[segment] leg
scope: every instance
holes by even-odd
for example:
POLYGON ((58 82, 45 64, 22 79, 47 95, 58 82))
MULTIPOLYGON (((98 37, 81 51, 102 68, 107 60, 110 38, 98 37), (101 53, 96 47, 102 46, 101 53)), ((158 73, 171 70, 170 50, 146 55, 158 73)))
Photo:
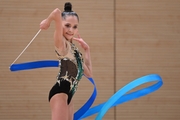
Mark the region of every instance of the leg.
POLYGON ((56 94, 51 98, 50 103, 51 110, 52 114, 51 112, 52 116, 52 120, 68 120, 68 116, 69 110, 68 112, 67 98, 68 98, 67 94, 63 93, 58 93, 60 94, 56 94))
POLYGON ((69 115, 69 120, 73 120, 74 114, 74 108, 73 101, 72 99, 68 106, 69 112, 68 111, 69 115))

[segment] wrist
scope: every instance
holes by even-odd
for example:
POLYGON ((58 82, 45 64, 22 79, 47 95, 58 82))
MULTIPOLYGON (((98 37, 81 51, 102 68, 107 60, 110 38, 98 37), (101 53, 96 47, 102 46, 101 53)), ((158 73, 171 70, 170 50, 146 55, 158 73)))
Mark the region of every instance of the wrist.
POLYGON ((86 51, 90 51, 90 47, 88 46, 85 47, 87 48, 83 49, 86 51))

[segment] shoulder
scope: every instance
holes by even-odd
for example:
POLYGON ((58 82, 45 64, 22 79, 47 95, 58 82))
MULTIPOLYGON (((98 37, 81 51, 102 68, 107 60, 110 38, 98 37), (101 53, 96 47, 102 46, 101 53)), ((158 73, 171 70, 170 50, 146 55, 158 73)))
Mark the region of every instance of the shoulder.
POLYGON ((66 40, 65 39, 65 43, 64 47, 59 47, 55 46, 55 49, 59 55, 64 56, 67 54, 68 54, 68 53, 71 48, 71 47, 70 43, 66 40))

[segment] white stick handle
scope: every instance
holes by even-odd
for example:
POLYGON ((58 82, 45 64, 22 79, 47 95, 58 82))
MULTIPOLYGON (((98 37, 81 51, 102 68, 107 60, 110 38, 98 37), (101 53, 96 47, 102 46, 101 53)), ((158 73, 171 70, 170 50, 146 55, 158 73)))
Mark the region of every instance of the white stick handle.
POLYGON ((17 60, 23 53, 29 46, 37 36, 40 32, 42 30, 40 29, 32 39, 29 43, 19 55, 14 61, 11 65, 15 63, 17 60))

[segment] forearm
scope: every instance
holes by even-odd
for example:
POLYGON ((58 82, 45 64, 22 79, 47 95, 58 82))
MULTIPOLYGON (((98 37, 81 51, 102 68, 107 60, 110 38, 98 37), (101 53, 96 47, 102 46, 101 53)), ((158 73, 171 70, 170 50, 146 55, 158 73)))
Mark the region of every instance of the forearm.
POLYGON ((52 21, 56 22, 55 23, 55 26, 54 39, 55 46, 58 48, 64 48, 65 44, 64 40, 63 42, 62 39, 62 24, 61 11, 57 8, 53 10, 46 19, 41 22, 42 23, 40 28, 47 29, 48 29, 52 21))
POLYGON ((92 66, 90 53, 90 49, 89 46, 86 50, 85 48, 84 59, 84 63, 85 65, 87 70, 85 71, 87 75, 87 76, 92 77, 92 66))

